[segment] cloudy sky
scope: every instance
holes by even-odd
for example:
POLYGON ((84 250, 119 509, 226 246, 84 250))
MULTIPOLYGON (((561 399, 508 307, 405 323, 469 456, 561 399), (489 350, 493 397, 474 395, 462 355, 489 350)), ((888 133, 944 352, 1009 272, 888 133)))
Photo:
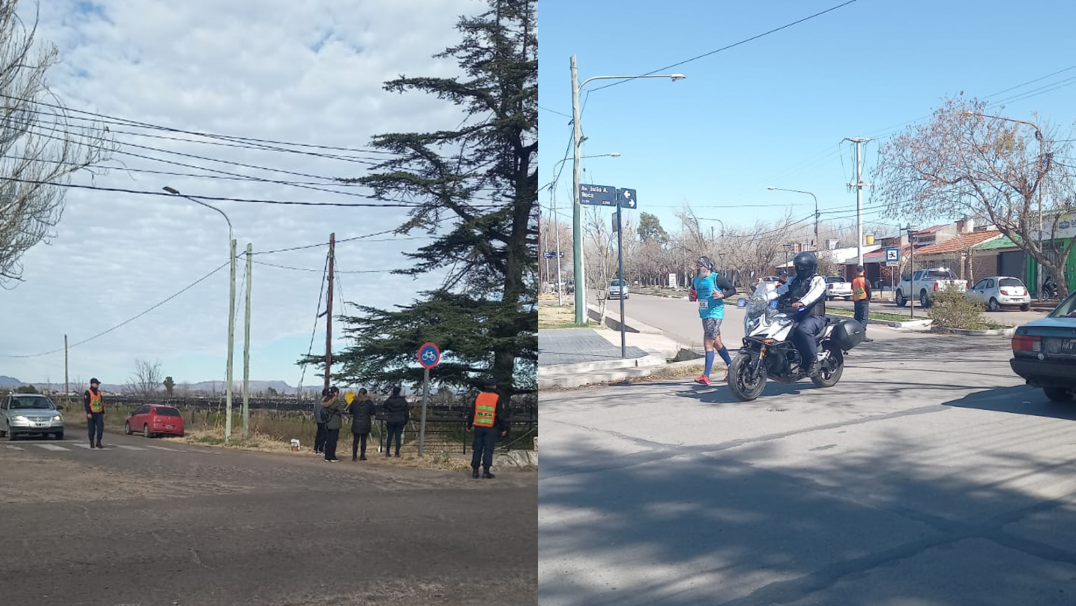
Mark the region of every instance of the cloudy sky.
MULTIPOLYGON (((96 2, 53 0, 41 3, 38 39, 56 45, 62 62, 49 74, 51 87, 69 108, 149 125, 109 124, 119 146, 104 175, 75 177, 74 183, 152 193, 169 186, 189 195, 267 200, 363 203, 367 189, 332 185, 329 178, 361 176, 378 155, 368 151, 372 134, 456 128, 462 117, 453 106, 418 93, 402 95, 382 91, 382 82, 400 76, 450 76, 458 73, 455 61, 431 57, 459 40, 455 25, 460 15, 479 13, 486 5, 476 0, 262 0, 258 3, 209 1, 107 0, 96 2), (153 127, 322 146, 295 149, 309 154, 267 151, 153 127)), ((69 335, 71 382, 97 377, 106 383, 125 383, 139 360, 157 362, 177 383, 224 379, 227 340, 228 269, 210 273, 227 262, 228 227, 221 214, 182 198, 70 188, 63 218, 49 244, 38 244, 23 257, 23 282, 0 293, 0 373, 29 382, 64 381, 63 337, 69 335), (181 295, 132 320, 201 279, 181 295)), ((221 201, 212 203, 229 217, 241 252, 251 242, 255 253, 252 280, 251 379, 299 382, 301 370, 294 362, 312 346, 315 353, 325 351, 324 318, 315 327, 330 231, 339 241, 393 229, 406 219, 406 209, 290 206, 221 201)), ((444 276, 432 275, 416 280, 384 272, 406 265, 400 253, 429 241, 416 231, 410 239, 377 236, 337 244, 336 312, 347 311, 338 300, 383 307, 412 302, 417 291, 437 287, 444 276)), ((241 258, 237 275, 236 380, 242 378, 244 264, 241 258)), ((303 385, 321 383, 309 368, 303 385)))

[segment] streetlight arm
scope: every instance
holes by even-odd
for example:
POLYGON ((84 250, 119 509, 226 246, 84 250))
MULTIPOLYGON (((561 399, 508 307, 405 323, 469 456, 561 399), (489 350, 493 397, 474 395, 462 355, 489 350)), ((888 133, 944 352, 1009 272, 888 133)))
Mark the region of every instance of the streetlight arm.
POLYGON ((187 195, 181 193, 177 190, 166 185, 163 190, 169 193, 189 200, 203 206, 211 209, 221 214, 225 219, 229 228, 229 242, 234 238, 232 236, 233 228, 229 218, 223 211, 216 207, 187 195))
POLYGON ((578 87, 579 91, 588 83, 593 80, 612 79, 626 80, 629 79, 654 78, 669 78, 674 81, 684 79, 686 79, 686 76, 682 74, 669 74, 655 75, 614 76, 594 76, 583 81, 578 87))

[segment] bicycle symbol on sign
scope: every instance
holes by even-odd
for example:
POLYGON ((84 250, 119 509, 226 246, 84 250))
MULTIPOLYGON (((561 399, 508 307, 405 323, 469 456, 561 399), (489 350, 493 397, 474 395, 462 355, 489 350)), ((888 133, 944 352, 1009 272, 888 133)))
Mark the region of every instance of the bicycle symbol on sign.
POLYGON ((428 349, 423 352, 422 356, 424 361, 430 362, 434 362, 437 358, 436 354, 432 349, 428 349))

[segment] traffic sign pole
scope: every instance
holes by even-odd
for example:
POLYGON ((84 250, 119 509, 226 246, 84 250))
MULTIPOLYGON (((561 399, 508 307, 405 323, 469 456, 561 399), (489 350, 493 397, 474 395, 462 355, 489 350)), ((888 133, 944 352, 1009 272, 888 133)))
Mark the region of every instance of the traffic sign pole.
POLYGON ((421 458, 424 452, 424 441, 426 421, 428 397, 428 388, 430 372, 430 368, 424 368, 424 374, 423 395, 421 411, 420 430, 418 453, 421 458))
POLYGON ((618 271, 618 277, 620 281, 620 321, 621 343, 621 354, 622 360, 626 358, 625 308, 624 297, 626 287, 623 274, 623 263, 621 206, 618 203, 617 210, 618 259, 619 268, 618 271))

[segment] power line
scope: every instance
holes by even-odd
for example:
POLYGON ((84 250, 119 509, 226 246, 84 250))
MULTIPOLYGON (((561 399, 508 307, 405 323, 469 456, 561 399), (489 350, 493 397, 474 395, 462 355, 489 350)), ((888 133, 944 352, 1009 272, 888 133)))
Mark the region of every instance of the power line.
MULTIPOLYGON (((199 279, 167 298, 133 317, 110 328, 81 341, 75 343, 68 346, 68 349, 78 346, 96 339, 109 333, 147 314, 189 290, 210 277, 214 274, 230 264, 230 259, 199 279)), ((64 351, 64 347, 58 349, 38 354, 24 355, 18 355, 0 354, 0 356, 11 358, 28 358, 45 356, 64 351)))
MULTIPOLYGON (((756 35, 717 49, 646 73, 647 76, 663 71, 677 67, 747 43, 753 41, 815 18, 857 2, 859 0, 849 0, 841 4, 827 9, 809 16, 756 35)), ((591 92, 596 92, 608 88, 619 85, 635 78, 622 80, 593 89, 591 92)))
MULTIPOLYGON (((319 270, 308 268, 303 268, 276 264, 258 261, 251 261, 255 264, 282 269, 307 272, 316 272, 319 270)), ((339 271, 334 269, 334 273, 337 274, 343 273, 352 274, 366 274, 389 273, 399 270, 394 269, 374 270, 339 271)))
MULTIPOLYGON (((310 343, 308 348, 307 359, 312 355, 312 349, 316 333, 318 319, 321 315, 321 306, 325 292, 326 281, 328 274, 328 256, 326 256, 326 260, 323 272, 323 280, 319 292, 319 299, 313 325, 310 343)), ((297 388, 297 398, 301 395, 303 382, 305 378, 305 374, 308 363, 304 361, 301 366, 302 370, 300 379, 297 388)))
POLYGON ((558 111, 546 108, 540 105, 536 106, 542 110, 551 113, 572 119, 573 118, 571 115, 558 111))

